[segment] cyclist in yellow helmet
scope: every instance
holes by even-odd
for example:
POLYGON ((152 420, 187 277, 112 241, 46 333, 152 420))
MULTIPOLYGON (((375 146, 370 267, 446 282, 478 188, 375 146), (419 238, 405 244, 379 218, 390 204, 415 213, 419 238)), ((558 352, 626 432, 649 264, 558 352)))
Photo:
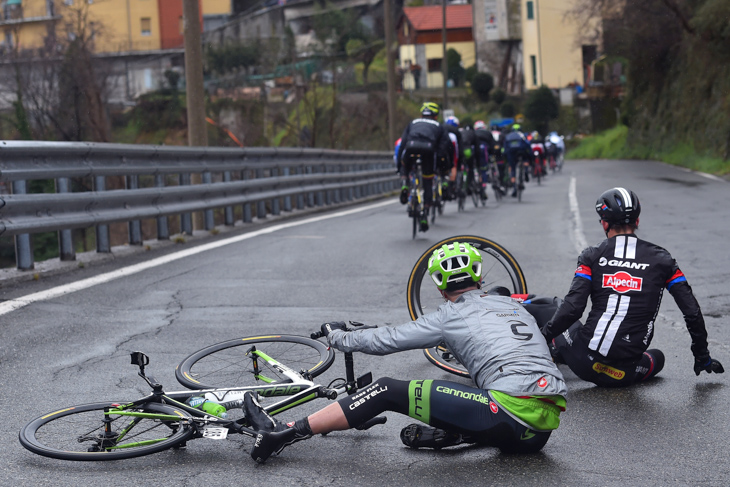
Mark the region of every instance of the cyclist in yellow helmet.
POLYGON ((421 158, 424 181, 424 209, 420 222, 422 231, 428 230, 428 211, 432 203, 432 180, 436 170, 442 172, 448 171, 453 164, 451 157, 451 143, 447 131, 437 120, 440 110, 438 105, 433 102, 425 102, 421 108, 421 117, 413 120, 405 129, 401 138, 401 144, 397 158, 398 166, 402 180, 402 190, 400 198, 402 204, 407 204, 408 190, 407 179, 416 160, 421 158))

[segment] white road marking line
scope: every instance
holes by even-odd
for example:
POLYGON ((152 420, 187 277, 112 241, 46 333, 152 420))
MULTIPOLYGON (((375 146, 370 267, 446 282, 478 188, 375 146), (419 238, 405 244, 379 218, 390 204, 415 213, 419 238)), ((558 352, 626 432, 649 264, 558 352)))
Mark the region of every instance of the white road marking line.
POLYGON ((17 298, 0 303, 0 316, 4 315, 38 301, 51 299, 134 274, 193 255, 256 237, 276 232, 285 229, 295 227, 370 210, 395 203, 398 199, 389 199, 389 200, 362 207, 271 226, 259 230, 177 252, 137 264, 92 277, 17 298))
POLYGON ((572 233, 574 245, 577 253, 580 254, 584 249, 588 247, 587 240, 584 233, 582 221, 580 216, 576 189, 577 181, 575 176, 571 176, 569 191, 569 198, 570 210, 572 215, 573 225, 572 233))

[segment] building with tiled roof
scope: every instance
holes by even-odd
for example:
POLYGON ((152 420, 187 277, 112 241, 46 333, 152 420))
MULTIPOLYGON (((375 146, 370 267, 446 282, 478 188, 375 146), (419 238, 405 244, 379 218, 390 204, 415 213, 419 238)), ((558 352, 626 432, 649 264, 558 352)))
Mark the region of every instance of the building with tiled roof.
MULTIPOLYGON (((403 83, 405 89, 443 86, 442 64, 443 54, 442 34, 443 24, 443 6, 405 7, 397 26, 400 65, 405 71, 403 83), (420 70, 414 68, 419 66, 420 70)), ((472 5, 450 5, 446 7, 446 50, 453 48, 460 54, 465 69, 475 64, 475 54, 472 27, 472 5)))

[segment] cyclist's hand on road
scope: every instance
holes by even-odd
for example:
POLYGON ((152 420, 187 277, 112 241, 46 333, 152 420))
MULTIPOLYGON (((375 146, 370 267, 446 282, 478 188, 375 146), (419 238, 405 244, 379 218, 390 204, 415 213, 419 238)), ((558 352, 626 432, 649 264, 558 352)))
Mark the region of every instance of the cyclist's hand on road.
POLYGON ((719 361, 709 358, 705 361, 695 361, 694 368, 694 372, 698 377, 703 370, 709 373, 724 373, 724 369, 722 365, 719 361))
POLYGON ((325 323, 321 325, 321 330, 322 334, 326 337, 334 330, 339 330, 346 331, 346 324, 340 321, 331 322, 325 323))

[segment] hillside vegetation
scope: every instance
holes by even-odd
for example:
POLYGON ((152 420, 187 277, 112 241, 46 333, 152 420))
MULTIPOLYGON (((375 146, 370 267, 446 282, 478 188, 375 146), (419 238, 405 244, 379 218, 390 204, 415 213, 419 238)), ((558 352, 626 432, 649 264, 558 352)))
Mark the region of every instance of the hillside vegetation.
MULTIPOLYGON (((730 173, 730 43, 730 3, 726 0, 688 0, 673 2, 662 0, 636 0, 627 3, 620 18, 614 19, 607 34, 606 49, 628 59, 628 90, 622 106, 622 120, 625 125, 586 140, 571 153, 571 157, 614 157, 654 159, 714 173, 730 173)), ((584 5, 609 5, 614 0, 583 0, 584 5)))

